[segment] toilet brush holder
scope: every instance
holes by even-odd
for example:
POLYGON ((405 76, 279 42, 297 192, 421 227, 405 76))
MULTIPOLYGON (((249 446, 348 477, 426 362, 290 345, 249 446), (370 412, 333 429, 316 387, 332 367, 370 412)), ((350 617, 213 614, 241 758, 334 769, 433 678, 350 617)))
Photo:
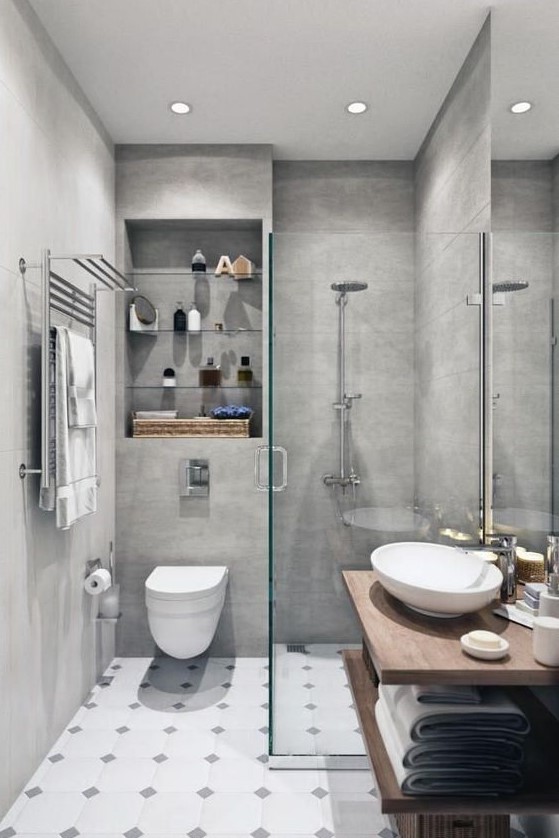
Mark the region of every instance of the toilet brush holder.
POLYGON ((109 589, 101 594, 99 600, 99 618, 113 619, 119 617, 120 613, 120 584, 113 584, 109 589))

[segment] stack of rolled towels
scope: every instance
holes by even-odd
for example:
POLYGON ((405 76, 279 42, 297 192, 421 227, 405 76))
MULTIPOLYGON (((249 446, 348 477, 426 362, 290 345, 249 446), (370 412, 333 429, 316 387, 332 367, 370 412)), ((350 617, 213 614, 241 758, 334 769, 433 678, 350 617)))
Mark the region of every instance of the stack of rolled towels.
POLYGON ((375 710, 376 721, 397 780, 404 794, 415 795, 497 796, 517 793, 523 785, 524 740, 530 729, 529 721, 521 710, 498 688, 480 688, 464 686, 423 686, 405 685, 389 686, 381 684, 375 710))

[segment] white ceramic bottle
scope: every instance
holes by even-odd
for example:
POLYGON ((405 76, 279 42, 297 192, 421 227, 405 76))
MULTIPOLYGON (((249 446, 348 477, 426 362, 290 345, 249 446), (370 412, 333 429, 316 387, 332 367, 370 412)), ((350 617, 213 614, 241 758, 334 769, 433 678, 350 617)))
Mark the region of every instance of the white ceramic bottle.
POLYGON ((550 580, 547 591, 542 591, 539 600, 539 616, 544 617, 550 617, 559 618, 559 574, 552 573, 549 578, 550 580))
POLYGON ((190 306, 188 314, 188 332, 199 332, 201 329, 201 315, 194 302, 190 306))

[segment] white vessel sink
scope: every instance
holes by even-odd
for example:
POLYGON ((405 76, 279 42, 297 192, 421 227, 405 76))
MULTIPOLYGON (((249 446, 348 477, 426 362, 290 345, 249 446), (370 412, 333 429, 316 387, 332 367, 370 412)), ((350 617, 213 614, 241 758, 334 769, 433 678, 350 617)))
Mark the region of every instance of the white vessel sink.
POLYGON ((453 617, 478 610, 489 604, 499 592, 503 579, 500 570, 474 552, 466 552, 457 548, 436 544, 416 542, 399 542, 384 545, 374 550, 371 556, 371 562, 383 587, 410 608, 430 616, 443 617, 453 617))

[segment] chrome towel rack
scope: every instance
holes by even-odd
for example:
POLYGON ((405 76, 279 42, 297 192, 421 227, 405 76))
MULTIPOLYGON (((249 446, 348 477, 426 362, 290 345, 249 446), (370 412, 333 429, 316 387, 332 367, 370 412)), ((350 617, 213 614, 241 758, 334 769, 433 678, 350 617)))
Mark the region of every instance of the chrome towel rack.
POLYGON ((44 249, 39 263, 27 263, 23 257, 19 261, 19 268, 22 278, 28 269, 40 269, 41 275, 41 469, 27 468, 23 462, 19 467, 19 476, 23 479, 29 474, 41 474, 41 492, 51 489, 55 472, 55 451, 54 424, 52 420, 54 392, 52 335, 51 312, 56 312, 85 327, 90 330, 92 342, 96 346, 96 300, 99 283, 107 289, 115 291, 136 290, 130 286, 125 276, 100 254, 52 254, 49 249, 44 249), (53 262, 70 262, 78 266, 81 270, 94 278, 94 282, 89 281, 89 292, 85 291, 63 276, 60 269, 53 270, 53 262))

